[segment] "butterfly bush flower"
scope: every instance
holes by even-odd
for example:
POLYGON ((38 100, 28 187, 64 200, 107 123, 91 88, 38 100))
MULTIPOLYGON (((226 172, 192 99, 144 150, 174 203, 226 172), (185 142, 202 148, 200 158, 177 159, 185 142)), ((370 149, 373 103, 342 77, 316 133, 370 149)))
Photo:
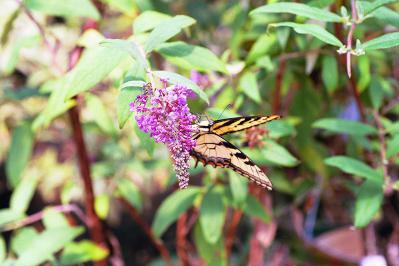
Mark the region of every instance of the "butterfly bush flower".
POLYGON ((180 188, 187 188, 189 179, 189 167, 190 151, 195 147, 195 140, 191 139, 196 126, 193 124, 196 119, 195 115, 191 114, 187 102, 187 98, 192 92, 187 87, 180 85, 175 85, 167 88, 167 82, 163 80, 163 87, 159 88, 153 88, 149 85, 144 85, 143 93, 137 97, 135 101, 130 104, 131 111, 136 113, 135 118, 140 129, 148 134, 157 142, 161 142, 165 144, 170 152, 178 180, 180 188))

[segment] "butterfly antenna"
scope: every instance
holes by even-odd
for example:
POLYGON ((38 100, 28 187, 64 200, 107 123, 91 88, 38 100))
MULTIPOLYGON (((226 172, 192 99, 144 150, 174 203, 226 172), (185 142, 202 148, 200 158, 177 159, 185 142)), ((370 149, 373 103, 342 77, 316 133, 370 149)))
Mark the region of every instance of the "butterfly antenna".
POLYGON ((228 109, 230 109, 232 106, 232 104, 228 104, 223 110, 217 119, 218 121, 220 119, 224 112, 225 111, 228 109))

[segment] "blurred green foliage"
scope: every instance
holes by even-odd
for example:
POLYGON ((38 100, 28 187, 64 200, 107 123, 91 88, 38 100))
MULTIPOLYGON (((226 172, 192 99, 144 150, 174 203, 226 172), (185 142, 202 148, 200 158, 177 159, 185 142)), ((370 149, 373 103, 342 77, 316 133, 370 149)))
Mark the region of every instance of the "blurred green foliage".
MULTIPOLYGON (((357 263, 370 252, 368 242, 391 263, 399 260, 386 250, 399 244, 393 236, 399 227, 398 189, 399 117, 399 6, 397 1, 307 1, 303 3, 271 1, 239 1, 73 0, 63 1, 25 0, 21 1, 3 0, 0 4, 0 87, 0 158, 1 162, 0 195, 2 204, 0 212, 0 265, 73 265, 94 261, 99 265, 115 257, 127 265, 156 264, 158 255, 149 247, 154 243, 167 265, 169 259, 184 261, 184 253, 209 265, 257 265, 256 262, 271 263, 280 255, 284 264, 327 264, 331 257, 343 263, 357 263), (176 179, 167 150, 139 129, 128 106, 141 92, 143 83, 161 79, 189 87, 197 95, 189 103, 192 113, 207 114, 213 119, 236 116, 280 114, 284 119, 269 123, 265 129, 234 134, 230 139, 266 172, 274 185, 272 193, 261 190, 233 171, 200 166, 191 170, 190 188, 174 192, 176 179), (85 164, 78 155, 69 111, 77 107, 89 156, 88 161, 94 195, 94 214, 107 227, 106 240, 120 242, 122 255, 115 251, 117 245, 104 247, 92 236, 87 197, 87 187, 80 175, 79 166, 85 164), (354 241, 351 250, 341 250, 341 244, 332 244, 326 236, 353 224, 360 239, 363 232, 368 232, 360 244, 354 241), (123 222, 128 211, 133 217, 128 224, 136 224, 133 230, 123 222), (179 246, 181 231, 189 244, 185 249, 179 246), (185 228, 178 224, 174 235, 175 222, 185 217, 185 228)), ((349 229, 341 242, 350 241, 349 229)))

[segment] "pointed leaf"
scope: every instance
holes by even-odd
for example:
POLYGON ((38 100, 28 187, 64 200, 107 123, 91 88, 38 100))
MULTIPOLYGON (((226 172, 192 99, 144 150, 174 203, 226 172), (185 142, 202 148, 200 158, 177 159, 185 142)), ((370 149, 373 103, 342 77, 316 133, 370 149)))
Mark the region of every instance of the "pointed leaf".
POLYGON ((320 8, 312 7, 307 4, 286 2, 281 2, 279 3, 274 3, 262 6, 251 11, 250 15, 266 14, 271 13, 288 13, 309 18, 311 19, 324 21, 331 22, 341 22, 342 18, 336 14, 320 8))
POLYGON ((257 103, 261 103, 261 97, 259 92, 259 88, 257 83, 256 76, 254 73, 247 71, 241 78, 239 82, 239 86, 242 91, 251 99, 257 103))
POLYGON ((382 183, 377 183, 372 180, 366 180, 360 187, 357 196, 355 207, 354 223, 355 227, 360 228, 365 226, 370 223, 370 222, 380 208, 383 198, 383 194, 382 183))
POLYGON ((193 18, 183 15, 179 15, 164 21, 160 24, 158 24, 150 34, 145 45, 145 50, 147 54, 152 51, 160 45, 166 41, 179 33, 182 29, 192 25, 196 22, 193 18))
POLYGON ((215 244, 221 236, 224 223, 225 213, 225 207, 223 203, 221 191, 215 188, 208 191, 205 195, 202 203, 200 209, 200 215, 199 219, 204 235, 206 241, 210 243, 215 244))
POLYGON ((207 103, 209 103, 209 101, 208 97, 202 89, 196 84, 192 81, 176 73, 165 71, 153 71, 153 74, 159 77, 159 78, 166 79, 169 83, 173 84, 177 84, 186 86, 199 96, 202 99, 207 103))
POLYGON ((166 198, 157 211, 152 225, 152 228, 156 237, 160 237, 172 223, 176 221, 180 215, 184 213, 187 209, 191 207, 195 199, 201 190, 198 188, 192 187, 186 188, 188 189, 179 190, 175 192, 167 198, 166 198))
POLYGON ((341 119, 331 118, 325 118, 315 121, 312 126, 315 128, 325 129, 332 132, 338 133, 351 134, 349 135, 359 136, 372 135, 377 133, 377 130, 373 127, 367 124, 362 123, 354 121, 341 119))
POLYGON ((394 33, 389 33, 378 37, 368 41, 362 44, 363 49, 366 51, 371 50, 384 49, 393 47, 399 45, 399 32, 392 32, 394 33))
POLYGON ((31 129, 31 124, 26 122, 13 129, 12 135, 12 141, 9 150, 6 162, 6 166, 7 180, 13 188, 19 183, 22 173, 26 167, 31 156, 33 145, 34 139, 34 135, 31 129))
POLYGON ((109 252, 105 248, 100 246, 93 242, 88 240, 83 240, 79 242, 73 242, 66 245, 64 249, 60 258, 60 263, 63 265, 78 265, 86 262, 102 260, 102 259, 106 258, 109 252))
POLYGON ((325 158, 325 163, 328 165, 336 167, 346 173, 361 177, 379 182, 382 178, 382 174, 375 170, 370 167, 364 163, 360 161, 347 156, 334 156, 326 159, 325 158))
POLYGON ((332 34, 323 28, 317 25, 313 24, 301 24, 290 22, 282 22, 280 23, 270 24, 270 26, 277 27, 283 27, 281 26, 289 27, 293 28, 297 33, 302 34, 309 34, 320 40, 325 43, 333 45, 338 47, 342 47, 344 46, 341 41, 332 34))
POLYGON ((171 18, 171 16, 166 14, 151 10, 149 10, 142 13, 137 17, 135 19, 133 23, 133 33, 136 35, 153 29, 161 23, 171 18))

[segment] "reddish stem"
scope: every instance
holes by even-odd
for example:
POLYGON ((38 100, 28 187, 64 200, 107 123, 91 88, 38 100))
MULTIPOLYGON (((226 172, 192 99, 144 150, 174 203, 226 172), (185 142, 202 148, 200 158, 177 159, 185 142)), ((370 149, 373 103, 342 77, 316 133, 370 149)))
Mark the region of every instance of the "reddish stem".
POLYGON ((285 62, 287 62, 283 59, 281 59, 280 62, 279 68, 276 77, 276 86, 274 92, 272 110, 273 114, 278 114, 281 108, 281 92, 283 77, 285 70, 285 62))
POLYGON ((232 216, 230 225, 229 226, 227 230, 225 243, 226 257, 229 258, 231 253, 232 246, 234 242, 235 237, 238 225, 242 216, 242 211, 235 209, 232 216))
MULTIPOLYGON (((95 211, 95 198, 94 194, 90 168, 90 163, 83 136, 83 133, 80 120, 79 110, 79 106, 73 106, 68 112, 70 118, 73 131, 73 138, 77 151, 80 173, 84 184, 85 198, 84 198, 86 213, 86 223, 88 227, 92 240, 105 248, 108 248, 106 238, 104 233, 105 231, 102 223, 95 211)), ((107 265, 106 260, 101 260, 103 261, 96 262, 96 265, 107 265)))
POLYGON ((129 213, 137 224, 142 228, 144 232, 148 237, 159 252, 162 258, 166 265, 170 266, 173 265, 170 259, 169 251, 167 249, 159 238, 155 237, 155 236, 152 229, 141 217, 135 208, 125 200, 121 198, 119 198, 119 200, 122 204, 128 211, 129 213))
POLYGON ((180 266, 186 266, 190 265, 188 256, 187 251, 187 242, 186 238, 187 230, 186 226, 187 220, 187 213, 183 213, 179 218, 177 222, 176 235, 177 240, 176 241, 176 246, 177 254, 179 258, 180 262, 180 266))

